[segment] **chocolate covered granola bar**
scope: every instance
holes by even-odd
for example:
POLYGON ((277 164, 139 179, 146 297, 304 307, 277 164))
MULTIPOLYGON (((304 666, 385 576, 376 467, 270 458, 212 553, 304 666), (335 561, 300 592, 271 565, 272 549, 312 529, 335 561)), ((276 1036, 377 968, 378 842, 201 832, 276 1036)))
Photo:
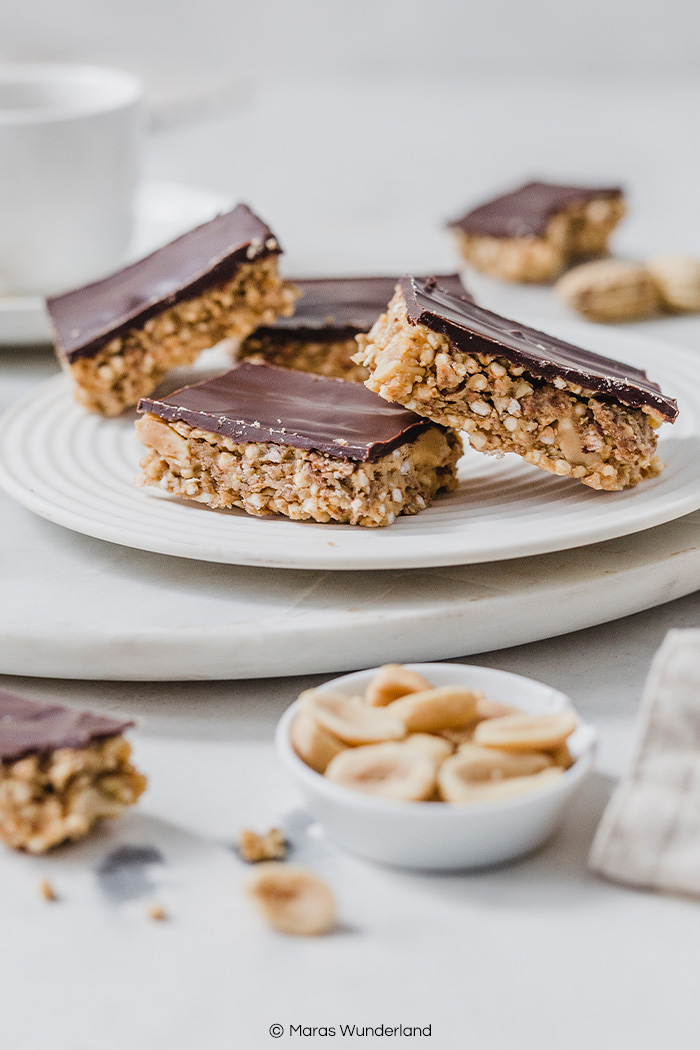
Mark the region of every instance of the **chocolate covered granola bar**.
POLYGON ((505 280, 524 282, 549 282, 570 263, 583 258, 607 254, 608 237, 626 212, 621 187, 585 187, 536 182, 529 182, 516 190, 489 201, 449 223, 465 260, 478 269, 505 280))
MULTIPOLYGON (((360 382, 368 377, 367 369, 351 360, 357 350, 356 335, 369 331, 393 294, 398 277, 329 277, 310 279, 289 279, 300 294, 293 315, 278 318, 274 325, 260 327, 240 345, 236 353, 237 360, 250 359, 293 369, 360 382)), ((458 273, 435 275, 438 284, 457 295, 469 296, 458 273)))
POLYGON ((359 337, 358 360, 372 372, 366 386, 391 402, 396 402, 440 424, 466 430, 472 447, 486 453, 514 452, 530 463, 561 476, 578 479, 594 489, 619 490, 657 475, 662 466, 656 455, 656 430, 661 423, 674 421, 678 408, 643 371, 592 353, 502 317, 436 287, 433 282, 405 276, 387 310, 366 337, 359 337))
POLYGON ((278 276, 277 261, 281 249, 271 229, 244 204, 191 231, 143 259, 96 283, 48 300, 59 360, 73 380, 76 398, 89 410, 113 417, 152 391, 169 369, 192 364, 203 350, 226 338, 243 339, 262 324, 271 324, 281 314, 292 313, 295 291, 278 276))
POLYGON ((122 734, 134 723, 63 706, 37 702, 0 690, 0 839, 13 848, 40 853, 62 842, 83 837, 98 820, 119 815, 128 806, 134 804, 145 789, 146 780, 130 762, 130 746, 122 734))
POLYGON ((138 435, 148 450, 137 483, 157 486, 173 494, 219 508, 238 507, 253 515, 281 514, 293 519, 380 526, 391 524, 399 514, 414 514, 428 506, 438 492, 456 486, 455 466, 462 450, 459 435, 396 405, 389 405, 359 384, 246 361, 225 374, 178 391, 162 399, 144 398, 139 405, 138 435))

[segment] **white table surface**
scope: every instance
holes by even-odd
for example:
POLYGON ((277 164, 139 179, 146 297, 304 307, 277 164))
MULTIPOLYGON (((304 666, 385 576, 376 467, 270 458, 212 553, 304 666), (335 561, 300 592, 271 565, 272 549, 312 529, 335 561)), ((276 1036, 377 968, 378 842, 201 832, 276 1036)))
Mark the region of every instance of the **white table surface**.
MULTIPOLYGON (((602 735, 596 770, 558 837, 533 857, 497 871, 467 875, 429 876, 381 869, 343 854, 312 831, 272 750, 272 728, 298 691, 322 679, 312 677, 205 683, 101 683, 1 677, 0 688, 139 716, 134 754, 152 781, 139 809, 83 844, 37 859, 0 851, 0 999, 4 1045, 13 1050, 154 1050, 251 1050, 293 1042, 306 1046, 415 1046, 475 1050, 656 1050, 662 1044, 681 1050, 697 1046, 696 939, 700 934, 700 909, 692 902, 624 890, 586 874, 586 854, 600 813, 630 754, 636 712, 651 657, 669 628, 699 626, 698 593, 612 624, 469 660, 529 675, 565 691, 602 735), (282 938, 266 930, 244 900, 240 886, 247 872, 229 846, 242 826, 265 828, 282 820, 294 844, 295 858, 323 874, 337 891, 342 926, 330 937, 309 941, 282 938), (155 846, 165 858, 123 890, 121 904, 101 891, 94 870, 118 843, 155 846), (432 1025, 432 1038, 269 1037, 270 1024, 318 1026, 352 1024, 432 1025), (62 900, 48 905, 38 895, 38 881, 50 877, 62 900), (150 900, 163 902, 171 919, 149 923, 144 912, 150 900)), ((633 187, 633 213, 618 243, 630 253, 682 248, 700 253, 700 214, 695 207, 698 146, 684 135, 698 99, 689 89, 643 86, 609 89, 425 91, 265 88, 242 113, 152 138, 147 157, 147 173, 239 192, 272 221, 289 250, 288 270, 450 268, 456 260, 436 221, 486 190, 531 173, 624 180, 633 187)), ((46 350, 0 352, 0 408, 56 369, 46 350)), ((564 316, 550 292, 472 281, 483 302, 504 311, 564 316)), ((699 318, 657 321, 637 328, 693 347, 700 341, 699 318)), ((12 602, 13 588, 41 588, 41 579, 3 580, 3 601, 12 602)))

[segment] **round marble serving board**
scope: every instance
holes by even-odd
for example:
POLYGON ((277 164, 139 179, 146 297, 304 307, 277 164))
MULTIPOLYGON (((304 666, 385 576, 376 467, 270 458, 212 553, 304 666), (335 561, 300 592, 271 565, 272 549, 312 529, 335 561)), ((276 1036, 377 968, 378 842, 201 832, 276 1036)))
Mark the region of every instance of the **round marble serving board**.
POLYGON ((573 550, 491 564, 369 572, 281 570, 208 563, 135 550, 77 534, 42 519, 0 494, 3 541, 0 552, 3 599, 0 603, 0 673, 99 680, 235 679, 349 670, 391 661, 434 660, 474 654, 536 640, 604 622, 671 600, 700 588, 700 511, 648 531, 573 550))

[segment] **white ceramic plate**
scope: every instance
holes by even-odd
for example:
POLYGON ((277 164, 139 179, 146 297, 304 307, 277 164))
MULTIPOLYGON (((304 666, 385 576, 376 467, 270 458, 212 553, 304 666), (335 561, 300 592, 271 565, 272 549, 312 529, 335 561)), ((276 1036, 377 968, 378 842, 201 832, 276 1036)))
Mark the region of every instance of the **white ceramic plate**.
MULTIPOLYGON (((132 484, 142 452, 133 428, 133 414, 111 421, 85 413, 73 400, 67 379, 58 377, 41 386, 7 412, 0 423, 0 482, 12 497, 39 515, 78 532, 139 549, 214 562, 306 569, 377 569, 479 563, 567 549, 643 530, 700 508, 700 386, 696 381, 697 357, 689 350, 660 343, 630 339, 614 331, 592 331, 575 324, 556 326, 565 336, 594 344, 592 348, 646 368, 667 393, 678 398, 681 411, 676 425, 662 428, 659 451, 667 465, 660 477, 620 493, 598 493, 573 480, 554 477, 510 455, 500 460, 469 451, 460 463, 460 487, 417 516, 400 518, 389 528, 372 530, 356 527, 292 522, 283 518, 254 518, 241 511, 217 512, 195 503, 174 499, 156 489, 139 489, 132 484)), ((226 366, 226 357, 215 350, 204 357, 200 370, 226 366)))
MULTIPOLYGON (((131 262, 145 255, 194 226, 206 221, 231 204, 231 198, 220 193, 161 180, 148 180, 139 189, 136 201, 136 226, 132 243, 127 254, 126 262, 131 262)), ((35 345, 51 342, 51 330, 43 298, 39 296, 7 297, 0 296, 0 347, 35 345)))

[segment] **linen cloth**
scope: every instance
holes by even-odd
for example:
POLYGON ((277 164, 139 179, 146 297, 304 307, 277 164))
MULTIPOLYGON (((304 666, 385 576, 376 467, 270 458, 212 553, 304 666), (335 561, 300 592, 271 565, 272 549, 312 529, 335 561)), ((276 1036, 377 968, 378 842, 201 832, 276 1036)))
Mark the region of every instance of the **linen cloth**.
POLYGON ((674 630, 669 632, 654 659, 645 685, 639 719, 639 734, 631 767, 615 792, 598 827, 589 856, 589 868, 605 877, 639 887, 674 893, 700 895, 700 630, 674 630))

